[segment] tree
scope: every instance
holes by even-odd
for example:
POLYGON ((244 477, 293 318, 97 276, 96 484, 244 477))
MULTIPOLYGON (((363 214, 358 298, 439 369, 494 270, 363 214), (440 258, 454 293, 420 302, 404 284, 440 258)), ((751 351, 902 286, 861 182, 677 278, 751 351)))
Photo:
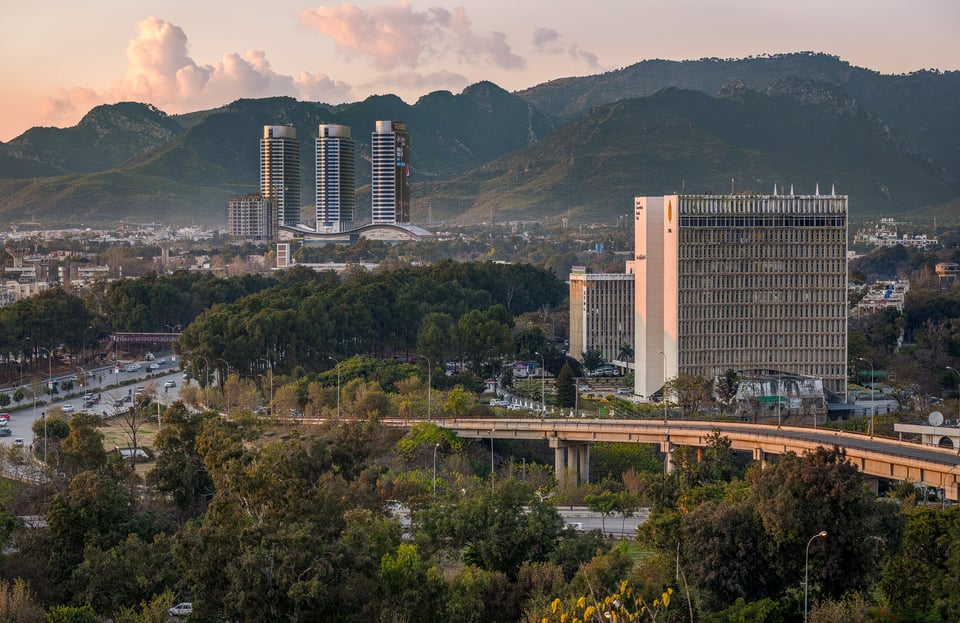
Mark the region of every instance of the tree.
POLYGON ((618 503, 618 494, 605 490, 598 494, 585 496, 584 500, 590 510, 601 514, 603 532, 606 533, 605 528, 605 518, 617 511, 618 503))
POLYGON ((0 579, 0 620, 10 623, 44 623, 44 612, 31 593, 28 584, 22 579, 17 578, 12 584, 0 579))
POLYGON ((460 386, 456 386, 449 392, 448 397, 443 406, 444 412, 452 417, 462 417, 466 415, 476 400, 472 394, 460 386))
POLYGON ((575 407, 577 389, 572 369, 565 362, 556 378, 555 384, 558 406, 564 408, 575 407))
POLYGON ((590 349, 580 355, 582 355, 582 363, 584 368, 588 373, 597 370, 603 363, 603 356, 600 350, 590 349))
POLYGON ((147 482, 162 492, 172 495, 175 505, 183 511, 195 511, 201 508, 204 501, 213 495, 213 483, 199 451, 198 438, 206 421, 214 417, 213 413, 200 414, 192 413, 183 403, 177 402, 166 409, 163 415, 163 425, 156 435, 154 445, 158 453, 156 463, 147 475, 147 482))
POLYGON ((699 411, 700 407, 710 401, 712 390, 712 382, 704 377, 685 373, 681 373, 666 382, 665 395, 676 397, 678 403, 683 409, 685 413, 695 413, 699 411))
POLYGON ((60 445, 61 454, 64 461, 64 466, 72 473, 90 470, 97 470, 107 464, 107 456, 103 446, 104 436, 98 429, 99 417, 95 415, 84 413, 78 413, 71 418, 69 424, 70 432, 60 445))

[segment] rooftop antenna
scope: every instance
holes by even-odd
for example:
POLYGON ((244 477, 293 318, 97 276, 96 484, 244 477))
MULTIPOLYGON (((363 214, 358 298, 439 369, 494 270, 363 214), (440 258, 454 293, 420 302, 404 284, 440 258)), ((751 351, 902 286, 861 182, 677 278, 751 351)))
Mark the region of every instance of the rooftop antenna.
POLYGON ((731 195, 734 194, 734 177, 731 177, 731 195))
POLYGON ((820 194, 819 188, 819 184, 817 181, 815 188, 815 196, 819 196, 820 194))
POLYGON ((776 183, 774 184, 773 195, 776 196, 778 195, 778 188, 776 183))

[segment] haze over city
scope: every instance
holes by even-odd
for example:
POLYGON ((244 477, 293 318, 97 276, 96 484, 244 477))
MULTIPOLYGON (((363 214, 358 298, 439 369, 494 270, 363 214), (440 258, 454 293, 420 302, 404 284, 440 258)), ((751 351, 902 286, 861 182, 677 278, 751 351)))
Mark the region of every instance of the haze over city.
POLYGON ((960 66, 960 5, 952 0, 930 0, 919 8, 906 2, 858 0, 838 3, 821 0, 798 3, 743 0, 721 3, 693 0, 636 3, 625 0, 607 0, 589 5, 532 0, 520 3, 497 0, 482 3, 392 2, 319 3, 290 0, 237 8, 224 2, 148 1, 128 4, 103 0, 58 6, 54 21, 47 6, 17 0, 5 6, 0 51, 5 59, 0 89, 0 140, 7 141, 34 126, 70 127, 95 105, 129 100, 149 103, 171 114, 214 108, 239 98, 285 96, 334 104, 361 100, 372 94, 394 93, 409 102, 436 89, 457 92, 476 81, 489 80, 514 91, 559 77, 594 74, 654 58, 677 60, 711 57, 728 58, 811 50, 836 55, 850 63, 885 73, 907 73, 922 69, 954 70, 960 66))

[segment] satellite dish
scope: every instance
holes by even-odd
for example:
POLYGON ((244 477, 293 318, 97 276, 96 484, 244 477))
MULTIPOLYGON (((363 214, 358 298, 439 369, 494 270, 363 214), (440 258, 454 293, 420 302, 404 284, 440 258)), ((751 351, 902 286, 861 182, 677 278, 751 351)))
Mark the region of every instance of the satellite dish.
POLYGON ((944 422, 943 414, 938 411, 934 411, 929 415, 928 420, 930 425, 936 427, 940 426, 944 422))

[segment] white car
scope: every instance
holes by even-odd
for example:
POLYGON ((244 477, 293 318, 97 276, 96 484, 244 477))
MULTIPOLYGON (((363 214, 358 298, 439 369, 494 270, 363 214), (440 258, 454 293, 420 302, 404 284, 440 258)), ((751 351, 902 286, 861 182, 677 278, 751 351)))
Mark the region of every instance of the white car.
POLYGON ((176 381, 171 379, 164 382, 164 388, 171 388, 176 387, 176 381))
POLYGON ((160 368, 160 366, 157 362, 153 362, 148 365, 148 370, 156 370, 160 368))
POLYGON ((71 413, 75 411, 75 407, 71 404, 65 404, 61 405, 61 410, 65 413, 71 413))
POLYGON ((169 609, 169 615, 173 617, 183 617, 187 616, 191 614, 193 610, 191 602, 182 602, 174 606, 169 609))

